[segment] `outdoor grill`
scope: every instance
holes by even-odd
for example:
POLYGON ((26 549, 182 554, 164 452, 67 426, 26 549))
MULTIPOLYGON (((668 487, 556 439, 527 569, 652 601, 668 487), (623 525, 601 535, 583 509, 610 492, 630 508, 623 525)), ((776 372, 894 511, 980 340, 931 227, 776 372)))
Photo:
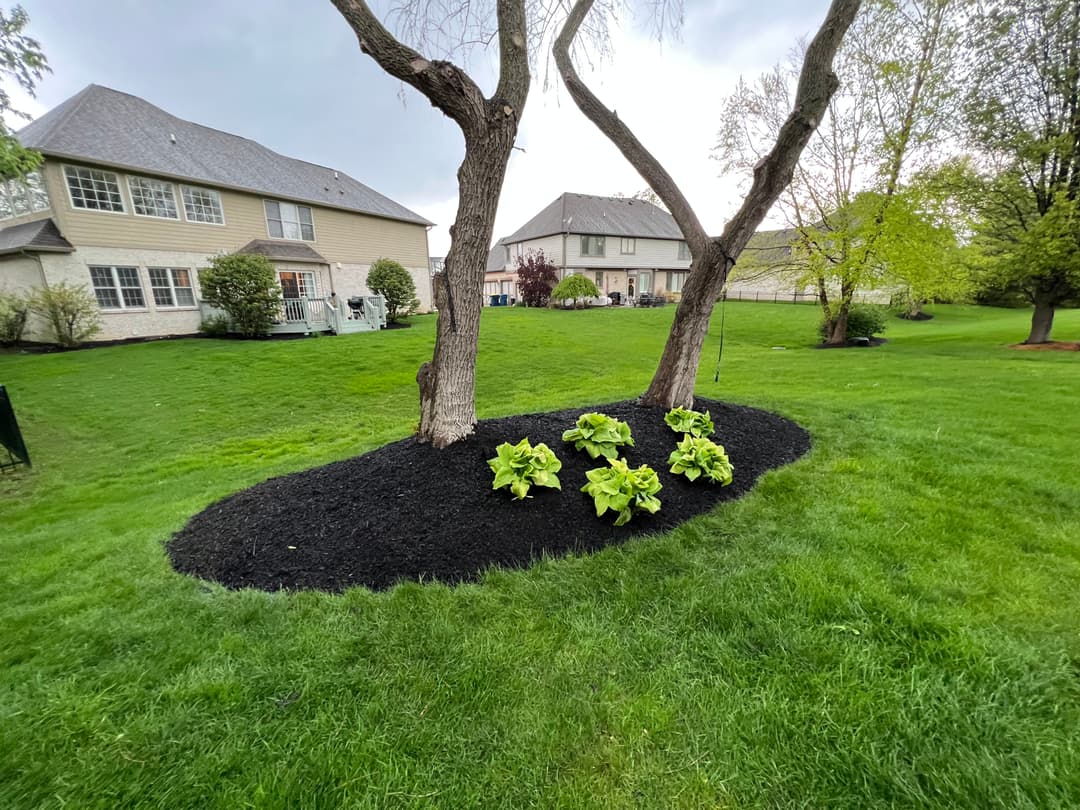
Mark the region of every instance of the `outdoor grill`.
POLYGON ((352 296, 347 301, 348 306, 355 316, 362 315, 365 307, 363 298, 359 296, 352 296))

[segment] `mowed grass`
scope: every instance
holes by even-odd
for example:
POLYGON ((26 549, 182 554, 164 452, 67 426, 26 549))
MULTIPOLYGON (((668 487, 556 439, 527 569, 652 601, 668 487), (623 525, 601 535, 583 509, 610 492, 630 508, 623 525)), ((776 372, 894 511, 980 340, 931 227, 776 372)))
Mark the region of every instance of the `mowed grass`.
MULTIPOLYGON (((3 808, 396 808, 1077 807, 1080 793, 1080 355, 1009 350, 1026 332, 1026 312, 939 306, 930 323, 889 322, 889 344, 872 350, 813 351, 813 307, 731 303, 720 383, 712 382, 719 334, 716 317, 698 380, 699 394, 779 411, 812 431, 814 449, 798 463, 767 475, 751 494, 670 532, 587 557, 543 561, 528 571, 493 571, 464 587, 406 584, 384 593, 234 592, 172 573, 162 544, 189 516, 219 498, 266 478, 357 454, 410 434, 417 416, 416 367, 430 356, 435 320, 418 317, 412 330, 287 342, 175 341, 42 356, 0 355, 0 375, 14 401, 36 467, 0 477, 0 802, 3 808)), ((653 373, 673 310, 484 312, 477 404, 481 417, 595 404, 639 395, 653 373)), ((1057 337, 1080 338, 1080 311, 1059 314, 1057 337)))

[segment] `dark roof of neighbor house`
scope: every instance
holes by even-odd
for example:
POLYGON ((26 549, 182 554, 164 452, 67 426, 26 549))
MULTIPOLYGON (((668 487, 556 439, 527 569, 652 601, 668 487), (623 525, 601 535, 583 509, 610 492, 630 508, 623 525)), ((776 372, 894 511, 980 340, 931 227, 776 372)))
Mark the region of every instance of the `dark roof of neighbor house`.
POLYGON ((506 254, 505 239, 499 239, 489 252, 486 265, 486 273, 501 272, 505 270, 506 266, 506 254))
POLYGON ((563 233, 588 234, 682 240, 682 235, 671 214, 652 204, 638 199, 595 196, 575 193, 564 193, 543 209, 514 233, 499 242, 504 244, 518 242, 563 233))
POLYGON ((334 169, 280 155, 252 140, 180 119, 136 96, 92 84, 17 132, 18 141, 47 155, 95 163, 306 202, 425 225, 433 223, 345 174, 334 169))
POLYGON ((307 244, 260 239, 255 239, 240 249, 238 253, 261 255, 273 260, 327 264, 327 260, 307 244))
POLYGON ((0 229, 0 255, 24 251, 31 252, 74 252, 74 247, 62 235, 52 218, 45 218, 0 229))

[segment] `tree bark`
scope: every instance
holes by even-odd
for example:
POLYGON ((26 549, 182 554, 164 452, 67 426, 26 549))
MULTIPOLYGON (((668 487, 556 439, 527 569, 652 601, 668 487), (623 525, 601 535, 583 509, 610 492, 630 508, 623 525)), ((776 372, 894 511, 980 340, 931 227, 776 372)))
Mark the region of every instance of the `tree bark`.
POLYGON ((606 108, 578 76, 568 51, 595 0, 577 0, 554 46, 555 61, 569 94, 581 111, 617 147, 669 209, 690 248, 692 258, 690 270, 658 368, 641 401, 650 405, 692 407, 697 371, 714 304, 720 296, 732 267, 752 235, 790 180, 802 151, 817 127, 838 84, 831 62, 860 5, 860 0, 834 0, 819 31, 807 49, 793 109, 779 133, 772 151, 755 167, 752 186, 738 212, 717 239, 709 238, 676 182, 612 110, 606 108))
POLYGON ((1029 335, 1023 343, 1028 344, 1038 344, 1050 342, 1055 311, 1055 307, 1052 299, 1045 296, 1036 296, 1029 335))
POLYGON ((442 449, 472 433, 475 423, 475 372, 484 275, 498 201, 528 91, 529 77, 524 0, 496 0, 500 67, 498 87, 488 99, 466 72, 449 61, 430 60, 398 41, 379 21, 363 0, 331 0, 355 31, 362 51, 372 57, 389 74, 421 91, 433 105, 457 123, 465 136, 465 157, 458 171, 459 203, 443 272, 436 279, 434 294, 438 315, 433 360, 422 365, 416 376, 421 396, 419 437, 442 449))

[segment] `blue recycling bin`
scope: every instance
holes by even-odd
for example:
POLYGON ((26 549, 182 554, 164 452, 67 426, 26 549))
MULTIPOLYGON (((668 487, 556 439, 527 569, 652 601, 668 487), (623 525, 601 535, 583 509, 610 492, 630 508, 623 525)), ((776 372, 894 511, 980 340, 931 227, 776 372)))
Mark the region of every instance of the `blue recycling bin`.
POLYGON ((499 306, 508 306, 508 294, 501 294, 499 297, 499 306))
POLYGON ((490 296, 490 306, 494 307, 499 305, 500 295, 495 294, 490 296))

